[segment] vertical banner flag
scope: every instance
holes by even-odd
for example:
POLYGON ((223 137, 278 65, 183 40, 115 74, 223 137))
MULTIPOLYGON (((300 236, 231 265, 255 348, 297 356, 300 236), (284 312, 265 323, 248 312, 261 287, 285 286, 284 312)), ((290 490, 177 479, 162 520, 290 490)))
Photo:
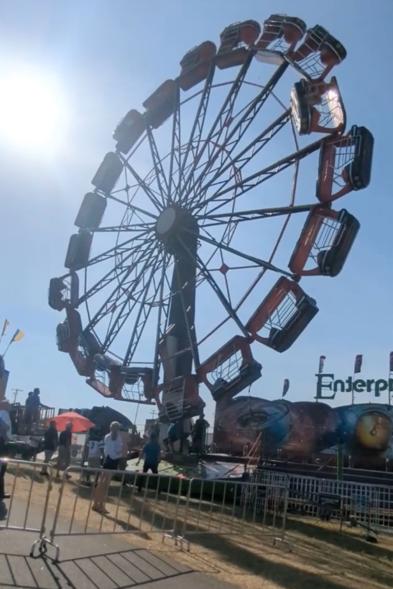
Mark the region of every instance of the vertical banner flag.
POLYGON ((319 374, 323 373, 324 369, 324 364, 327 356, 321 355, 319 361, 319 365, 318 372, 319 374))
POLYGON ((354 373, 360 373, 361 371, 362 366, 363 356, 362 354, 358 354, 355 358, 354 369, 354 373))
POLYGON ((393 350, 391 353, 390 351, 389 364, 389 372, 392 373, 393 373, 393 350))
POLYGON ((285 397, 289 389, 290 383, 289 379, 287 378, 284 379, 282 394, 282 397, 285 397))
POLYGON ((19 329, 17 329, 14 334, 7 346, 4 352, 3 356, 4 358, 9 348, 13 342, 17 342, 23 339, 24 335, 25 335, 23 331, 19 329))
POLYGON ((5 319, 3 325, 2 331, 1 333, 1 337, 3 337, 6 333, 8 327, 10 323, 7 319, 5 319))
POLYGON ((24 336, 24 332, 22 330, 18 329, 17 329, 13 336, 11 342, 9 343, 16 342, 22 340, 24 336))

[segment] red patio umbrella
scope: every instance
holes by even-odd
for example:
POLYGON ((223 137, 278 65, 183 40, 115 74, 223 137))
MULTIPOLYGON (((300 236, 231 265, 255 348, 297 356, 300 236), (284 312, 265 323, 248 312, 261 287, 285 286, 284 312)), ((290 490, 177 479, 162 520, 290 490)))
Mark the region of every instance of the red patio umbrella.
POLYGON ((70 412, 65 412, 53 418, 53 422, 55 420, 58 431, 64 431, 67 423, 71 422, 73 424, 72 431, 74 433, 78 433, 85 432, 92 428, 95 424, 85 417, 73 411, 68 411, 70 412))

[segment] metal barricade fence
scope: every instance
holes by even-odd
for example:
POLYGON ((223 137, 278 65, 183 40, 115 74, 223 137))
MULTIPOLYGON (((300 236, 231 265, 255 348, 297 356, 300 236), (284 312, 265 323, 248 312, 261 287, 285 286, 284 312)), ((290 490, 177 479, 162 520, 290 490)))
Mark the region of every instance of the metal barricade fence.
POLYGON ((48 537, 43 540, 55 548, 57 558, 59 553, 56 538, 61 536, 99 534, 122 534, 127 533, 142 534, 161 533, 163 540, 170 536, 177 542, 186 542, 189 548, 190 538, 195 534, 256 535, 259 539, 263 534, 275 541, 284 538, 288 495, 286 486, 220 480, 188 479, 164 475, 143 474, 134 472, 70 467, 65 472, 60 488, 56 509, 48 537))
POLYGON ((177 542, 186 542, 187 546, 194 535, 201 534, 266 537, 275 540, 284 539, 288 496, 288 488, 283 484, 244 481, 192 479, 163 475, 142 474, 138 472, 68 467, 59 483, 54 481, 51 468, 43 463, 6 459, 1 461, 7 465, 6 490, 10 497, 4 505, 4 512, 0 516, 0 528, 36 532, 38 536, 31 549, 31 555, 37 548, 42 555, 51 545, 55 550, 55 560, 59 558, 59 547, 56 543, 56 537, 63 536, 97 534, 122 534, 127 533, 142 534, 161 533, 163 541, 168 535, 177 542), (44 466, 49 475, 45 478, 41 473, 44 466))
POLYGON ((208 534, 231 536, 254 536, 258 538, 267 537, 272 538, 274 543, 278 540, 283 540, 285 534, 288 494, 287 485, 244 481, 192 479, 189 486, 185 512, 181 519, 179 528, 173 531, 182 539, 189 540, 193 535, 208 534))
POLYGON ((275 473, 271 471, 260 471, 254 475, 254 480, 273 484, 286 484, 288 488, 288 509, 293 512, 298 512, 317 518, 320 514, 319 497, 325 495, 336 496, 340 498, 340 510, 332 513, 333 516, 349 520, 369 528, 387 532, 393 532, 393 487, 386 485, 378 485, 349 481, 343 481, 293 474, 275 473))
POLYGON ((5 480, 5 491, 9 498, 0 503, 0 529, 18 530, 38 533, 40 538, 44 536, 52 479, 52 471, 50 466, 41 462, 24 461, 5 458, 0 460, 0 465, 6 465, 5 480), (47 477, 42 476, 41 472, 43 468, 48 472, 47 477))

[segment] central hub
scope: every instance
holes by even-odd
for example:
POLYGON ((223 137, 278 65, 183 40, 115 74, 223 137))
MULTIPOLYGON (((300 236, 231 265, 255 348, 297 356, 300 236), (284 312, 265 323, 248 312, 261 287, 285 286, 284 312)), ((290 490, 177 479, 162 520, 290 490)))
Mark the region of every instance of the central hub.
POLYGON ((198 233, 198 226, 196 221, 190 212, 176 205, 171 205, 163 211, 158 218, 156 224, 156 233, 157 237, 165 246, 170 253, 174 253, 182 248, 182 244, 189 244, 196 240, 198 233))

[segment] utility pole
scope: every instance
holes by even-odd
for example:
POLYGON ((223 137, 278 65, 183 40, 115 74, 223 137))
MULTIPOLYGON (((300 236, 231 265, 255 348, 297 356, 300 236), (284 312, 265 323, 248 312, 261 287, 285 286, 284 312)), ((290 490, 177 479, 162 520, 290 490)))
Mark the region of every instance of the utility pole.
POLYGON ((14 394, 14 398, 13 403, 16 403, 16 398, 17 400, 18 393, 23 392, 23 389, 15 388, 11 390, 14 394))

